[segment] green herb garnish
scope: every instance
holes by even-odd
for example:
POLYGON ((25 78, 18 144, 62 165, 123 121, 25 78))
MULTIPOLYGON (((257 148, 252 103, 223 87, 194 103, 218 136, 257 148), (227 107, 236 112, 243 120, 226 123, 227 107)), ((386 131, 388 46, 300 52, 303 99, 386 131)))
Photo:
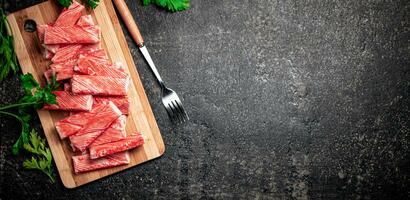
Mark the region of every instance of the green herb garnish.
POLYGON ((31 108, 39 109, 42 108, 44 104, 56 104, 56 97, 52 92, 59 87, 59 82, 58 84, 54 75, 51 82, 52 83, 47 84, 42 88, 33 77, 32 75, 28 73, 20 76, 24 90, 25 90, 25 94, 17 103, 6 105, 0 107, 0 114, 4 114, 15 118, 21 122, 22 128, 21 135, 13 146, 12 151, 14 155, 18 154, 23 145, 29 143, 29 126, 30 116, 27 111, 31 108), (15 110, 15 112, 11 112, 10 110, 15 110))
POLYGON ((85 2, 87 5, 88 6, 93 9, 95 9, 98 5, 100 1, 101 0, 85 0, 85 2))
MULTIPOLYGON (((87 6, 93 9, 95 9, 98 5, 100 1, 101 0, 83 0, 87 6)), ((72 4, 72 0, 58 0, 59 4, 66 8, 67 8, 72 4)))
POLYGON ((67 8, 71 5, 72 1, 73 0, 58 0, 59 4, 66 8, 67 8))
POLYGON ((143 5, 145 6, 151 4, 155 4, 166 9, 167 10, 173 12, 182 11, 188 9, 190 6, 190 0, 143 0, 143 5))
POLYGON ((36 169, 41 171, 47 175, 53 183, 54 181, 54 175, 53 175, 51 166, 52 164, 52 156, 49 148, 46 147, 46 143, 44 139, 40 138, 37 133, 33 128, 30 133, 30 139, 28 143, 24 144, 24 149, 30 152, 36 156, 31 157, 31 159, 26 159, 23 163, 23 167, 27 169, 36 169))
POLYGON ((0 22, 0 56, 1 60, 0 65, 0 81, 1 81, 6 77, 8 76, 10 72, 16 73, 19 69, 19 65, 18 64, 16 55, 14 51, 13 41, 13 37, 11 33, 11 29, 7 20, 7 18, 5 14, 2 9, 0 9, 0 13, 1 17, 0 22))

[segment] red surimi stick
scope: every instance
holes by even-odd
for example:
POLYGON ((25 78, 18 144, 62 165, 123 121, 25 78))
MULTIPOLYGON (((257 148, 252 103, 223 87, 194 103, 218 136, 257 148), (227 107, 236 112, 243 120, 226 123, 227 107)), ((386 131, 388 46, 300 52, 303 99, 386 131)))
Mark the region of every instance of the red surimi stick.
POLYGON ((123 96, 127 95, 128 88, 129 82, 129 76, 126 78, 118 78, 103 76, 78 75, 73 75, 72 80, 71 78, 72 92, 75 94, 81 94, 102 95, 123 96))
POLYGON ((130 103, 130 98, 125 96, 94 96, 94 103, 102 103, 111 101, 121 110, 122 114, 127 115, 128 115, 130 103))
POLYGON ((75 173, 79 173, 99 169, 112 167, 122 165, 129 164, 130 162, 130 158, 128 152, 121 152, 119 153, 110 155, 103 158, 95 159, 90 159, 89 154, 86 154, 72 157, 73 163, 73 165, 75 173))
POLYGON ((74 44, 72 43, 85 44, 96 43, 100 42, 100 28, 97 26, 81 26, 75 25, 73 26, 60 27, 56 26, 49 26, 45 28, 44 40, 44 44, 74 44))
POLYGON ((117 141, 122 139, 126 137, 125 124, 126 126, 126 116, 123 115, 121 116, 111 124, 111 126, 107 129, 99 136, 92 142, 90 146, 94 146, 102 144, 104 144, 117 141))
POLYGON ((88 146, 99 136, 106 130, 110 127, 113 122, 121 116, 121 112, 112 102, 108 102, 108 107, 95 115, 92 118, 83 128, 79 130, 73 135, 69 136, 70 141, 74 147, 81 151, 85 151, 88 146))
POLYGON ((110 155, 116 153, 124 151, 135 148, 143 144, 144 144, 144 139, 142 135, 138 133, 139 134, 132 135, 118 141, 89 147, 90 157, 91 159, 95 159, 110 155))
POLYGON ((44 109, 51 110, 56 110, 75 111, 87 111, 91 110, 93 102, 93 97, 90 95, 74 95, 70 92, 64 91, 53 91, 53 94, 57 96, 56 97, 57 104, 48 104, 43 107, 44 109))

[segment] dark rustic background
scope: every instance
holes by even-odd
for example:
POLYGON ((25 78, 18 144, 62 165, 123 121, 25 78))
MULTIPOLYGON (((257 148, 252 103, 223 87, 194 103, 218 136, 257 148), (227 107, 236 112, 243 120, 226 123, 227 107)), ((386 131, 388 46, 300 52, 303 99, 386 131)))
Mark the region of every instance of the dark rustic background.
MULTIPOLYGON (((139 25, 148 47, 164 79, 182 98, 191 120, 185 125, 175 126, 170 123, 160 102, 160 92, 146 64, 131 39, 127 37, 166 145, 166 154, 161 158, 73 190, 65 189, 59 179, 54 185, 43 175, 37 172, 23 170, 21 163, 24 156, 16 157, 10 155, 10 147, 17 138, 20 130, 18 122, 1 116, 0 199, 151 199, 198 198, 211 199, 405 199, 410 197, 410 98, 410 1, 359 0, 321 1, 276 0, 268 1, 246 0, 192 0, 192 8, 188 11, 172 14, 152 6, 142 8, 140 0, 126 0, 139 25)), ((0 83, 0 103, 11 103, 23 95, 16 75, 0 83)), ((8 13, 38 3, 42 0, 2 0, 2 6, 8 13)), ((39 120, 35 119, 32 124, 41 132, 39 120)))

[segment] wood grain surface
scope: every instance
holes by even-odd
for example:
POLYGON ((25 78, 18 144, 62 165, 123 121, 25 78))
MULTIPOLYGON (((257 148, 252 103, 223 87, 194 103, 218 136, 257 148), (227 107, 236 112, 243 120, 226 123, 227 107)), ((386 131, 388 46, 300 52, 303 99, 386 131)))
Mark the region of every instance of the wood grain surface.
MULTIPOLYGON (((68 115, 68 113, 55 111, 38 110, 38 114, 40 118, 47 140, 52 152, 59 174, 64 185, 68 188, 73 188, 112 174, 158 157, 163 154, 165 149, 163 141, 146 95, 125 39, 111 0, 102 0, 100 4, 95 10, 87 9, 85 14, 91 14, 95 22, 101 27, 102 37, 102 45, 112 61, 120 61, 124 63, 126 71, 130 74, 132 81, 130 85, 128 94, 131 99, 129 116, 127 117, 126 130, 128 135, 138 131, 142 133, 146 139, 146 143, 141 147, 130 151, 131 163, 127 165, 78 174, 74 174, 71 157, 74 155, 66 140, 60 140, 56 131, 54 123, 68 115)), ((57 17, 61 10, 53 1, 48 1, 11 14, 8 17, 15 39, 15 48, 18 59, 22 67, 23 73, 31 73, 39 82, 44 83, 45 81, 43 74, 50 62, 42 57, 39 44, 36 33, 32 33, 24 31, 24 22, 29 19, 35 20, 37 24, 43 24, 53 22, 57 17)))

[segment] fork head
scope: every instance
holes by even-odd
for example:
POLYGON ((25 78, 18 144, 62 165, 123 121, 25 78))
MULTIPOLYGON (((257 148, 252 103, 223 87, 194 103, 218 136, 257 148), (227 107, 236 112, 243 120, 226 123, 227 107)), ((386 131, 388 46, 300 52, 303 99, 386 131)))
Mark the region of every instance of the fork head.
POLYGON ((189 120, 189 118, 184 109, 181 101, 176 92, 169 88, 165 87, 163 87, 162 92, 162 101, 169 116, 174 123, 182 123, 188 120, 189 120))

